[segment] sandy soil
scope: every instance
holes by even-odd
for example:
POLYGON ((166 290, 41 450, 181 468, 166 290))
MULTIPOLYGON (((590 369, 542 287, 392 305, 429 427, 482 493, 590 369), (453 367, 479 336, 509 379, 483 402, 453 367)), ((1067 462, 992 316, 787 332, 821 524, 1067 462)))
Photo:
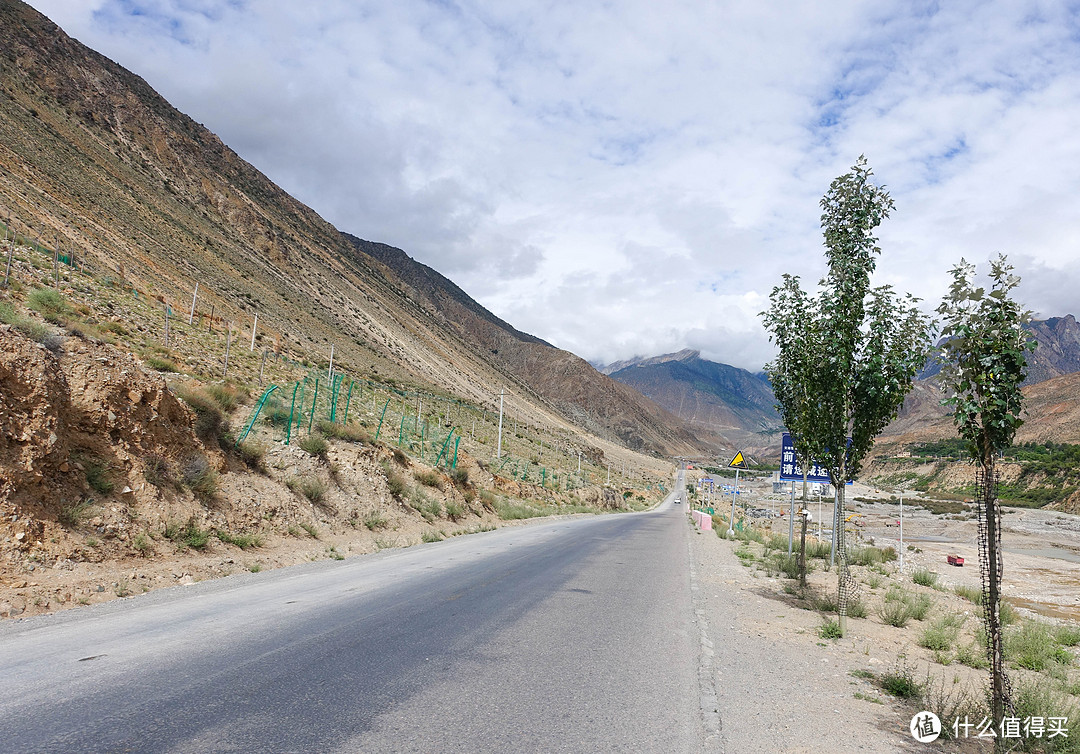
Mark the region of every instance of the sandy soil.
MULTIPOLYGON (((875 679, 888 672, 903 671, 935 689, 938 696, 981 696, 988 672, 958 664, 954 652, 936 653, 919 646, 920 634, 940 616, 959 615, 964 621, 957 645, 973 645, 980 609, 951 591, 953 585, 979 586, 974 520, 957 520, 905 506, 905 550, 904 573, 896 562, 876 569, 851 567, 869 616, 848 619, 848 634, 842 639, 822 639, 819 630, 828 617, 799 596, 793 580, 768 574, 759 544, 722 540, 711 531, 695 533, 691 542, 695 598, 700 619, 707 623, 705 662, 715 685, 722 749, 727 752, 981 751, 985 749, 974 739, 918 745, 907 730, 917 707, 886 694, 875 679), (913 595, 927 594, 933 605, 925 621, 911 620, 903 629, 887 625, 877 614, 887 591, 896 584, 913 595), (910 574, 921 567, 939 573, 939 589, 914 585, 910 574), (949 566, 944 559, 951 552, 966 557, 964 568, 949 566)), ((1030 616, 1056 623, 1075 618, 1080 592, 1080 564, 1053 556, 1075 553, 1078 517, 1041 511, 1019 511, 1006 514, 1005 553, 1006 589, 1009 599, 1030 616)), ((899 547, 898 528, 885 524, 896 520, 898 505, 867 503, 855 509, 866 522, 850 535, 878 545, 899 547)), ((809 595, 836 595, 836 572, 813 560, 816 570, 809 575, 809 595)), ((751 484, 747 500, 751 505, 777 508, 781 496, 772 499, 764 483, 751 484)), ((1008 670, 1014 686, 1032 680, 1045 683, 1046 677, 1013 668, 1008 670)), ((772 533, 787 535, 786 516, 771 520, 772 533)), ((1069 681, 1079 678, 1075 649, 1069 681)), ((859 487, 852 496, 870 496, 873 490, 859 487)), ((832 511, 823 506, 826 522, 832 511)))

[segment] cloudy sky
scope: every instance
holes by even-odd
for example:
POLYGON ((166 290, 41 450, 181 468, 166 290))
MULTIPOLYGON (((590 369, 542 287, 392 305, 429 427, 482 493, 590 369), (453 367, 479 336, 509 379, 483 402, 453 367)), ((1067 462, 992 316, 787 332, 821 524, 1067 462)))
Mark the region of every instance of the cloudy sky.
POLYGON ((757 315, 785 271, 816 282, 824 272, 818 202, 830 183, 864 154, 897 203, 880 232, 883 250, 876 279, 936 303, 945 290, 948 268, 962 257, 982 264, 999 251, 1007 254, 1024 280, 1018 295, 1043 316, 1080 312, 1080 6, 1067 2, 712 0, 518 1, 514 0, 29 0, 70 34, 139 74, 182 111, 209 127, 238 153, 345 232, 397 246, 443 273, 511 324, 596 362, 698 347, 706 357, 757 371, 772 353, 757 315))

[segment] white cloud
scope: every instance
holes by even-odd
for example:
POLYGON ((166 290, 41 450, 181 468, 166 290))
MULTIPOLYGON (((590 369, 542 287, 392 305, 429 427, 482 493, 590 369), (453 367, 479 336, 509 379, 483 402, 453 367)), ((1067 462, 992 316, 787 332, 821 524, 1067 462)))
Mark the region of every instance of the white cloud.
POLYGON ((1080 83, 1077 9, 1058 2, 913 2, 673 3, 463 2, 144 0, 30 0, 73 35, 139 74, 285 188, 347 232, 395 245, 446 274, 508 322, 590 359, 604 361, 693 347, 718 360, 758 369, 771 353, 757 316, 784 271, 814 282, 823 274, 818 201, 830 182, 864 152, 897 201, 896 213, 881 229, 880 280, 934 301, 944 291, 947 269, 962 256, 980 262, 1001 250, 1015 259, 1029 305, 1048 315, 1073 312, 1080 218, 1070 200, 1078 194, 1080 83))

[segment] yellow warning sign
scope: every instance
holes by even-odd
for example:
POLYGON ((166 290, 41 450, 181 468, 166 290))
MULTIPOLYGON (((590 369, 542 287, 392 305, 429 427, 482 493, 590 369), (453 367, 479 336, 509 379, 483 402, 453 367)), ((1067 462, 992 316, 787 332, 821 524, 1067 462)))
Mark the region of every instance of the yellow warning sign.
POLYGON ((745 460, 741 451, 738 451, 730 462, 728 467, 747 468, 747 464, 745 460))

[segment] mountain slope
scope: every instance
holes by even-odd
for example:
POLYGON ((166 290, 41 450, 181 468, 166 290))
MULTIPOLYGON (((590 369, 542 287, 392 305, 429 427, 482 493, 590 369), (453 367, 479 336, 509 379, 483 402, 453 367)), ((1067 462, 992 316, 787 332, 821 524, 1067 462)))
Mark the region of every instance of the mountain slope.
MULTIPOLYGON (((601 434, 612 432, 628 447, 637 450, 648 450, 663 447, 683 454, 701 446, 701 439, 679 420, 631 389, 600 373, 580 357, 554 347, 540 339, 517 330, 479 305, 458 287, 435 270, 412 259, 405 252, 387 245, 362 240, 346 234, 355 250, 387 266, 407 287, 408 298, 428 310, 463 341, 483 351, 483 358, 520 379, 535 394, 542 396, 564 416, 593 432, 601 434)), ((705 435, 706 444, 721 444, 722 440, 705 435)))
MULTIPOLYGON (((1023 423, 1017 432, 1014 443, 1018 444, 1027 442, 1080 443, 1080 371, 1023 386, 1023 423)), ((946 408, 940 406, 941 392, 934 384, 920 381, 909 397, 901 416, 887 427, 879 440, 880 444, 888 446, 953 438, 957 436, 951 415, 946 408)))
POLYGON ((72 39, 44 17, 18 0, 0 0, 0 211, 17 230, 74 253, 81 264, 149 294, 178 311, 186 311, 198 282, 198 312, 245 330, 255 318, 277 351, 298 358, 328 358, 332 346, 336 363, 358 375, 430 386, 488 406, 503 385, 518 397, 514 407, 523 421, 555 426, 571 421, 605 437, 661 454, 685 452, 699 444, 685 426, 633 392, 603 377, 582 361, 500 321, 440 275, 385 247, 345 236, 234 153, 213 134, 171 106, 140 78, 72 39))
MULTIPOLYGON (((1027 367, 1024 385, 1030 385, 1068 374, 1080 371, 1080 325, 1071 313, 1061 317, 1054 317, 1043 320, 1034 320, 1024 326, 1029 335, 1037 344, 1035 351, 1027 355, 1027 367)), ((931 358, 919 375, 920 379, 929 379, 938 374, 941 367, 931 358)))
POLYGON ((780 420, 774 408, 774 398, 764 375, 756 375, 744 370, 703 359, 697 350, 684 350, 677 353, 644 359, 637 359, 605 367, 614 379, 632 387, 681 418, 696 426, 712 428, 726 435, 740 431, 757 431, 762 423, 775 424, 780 420))

